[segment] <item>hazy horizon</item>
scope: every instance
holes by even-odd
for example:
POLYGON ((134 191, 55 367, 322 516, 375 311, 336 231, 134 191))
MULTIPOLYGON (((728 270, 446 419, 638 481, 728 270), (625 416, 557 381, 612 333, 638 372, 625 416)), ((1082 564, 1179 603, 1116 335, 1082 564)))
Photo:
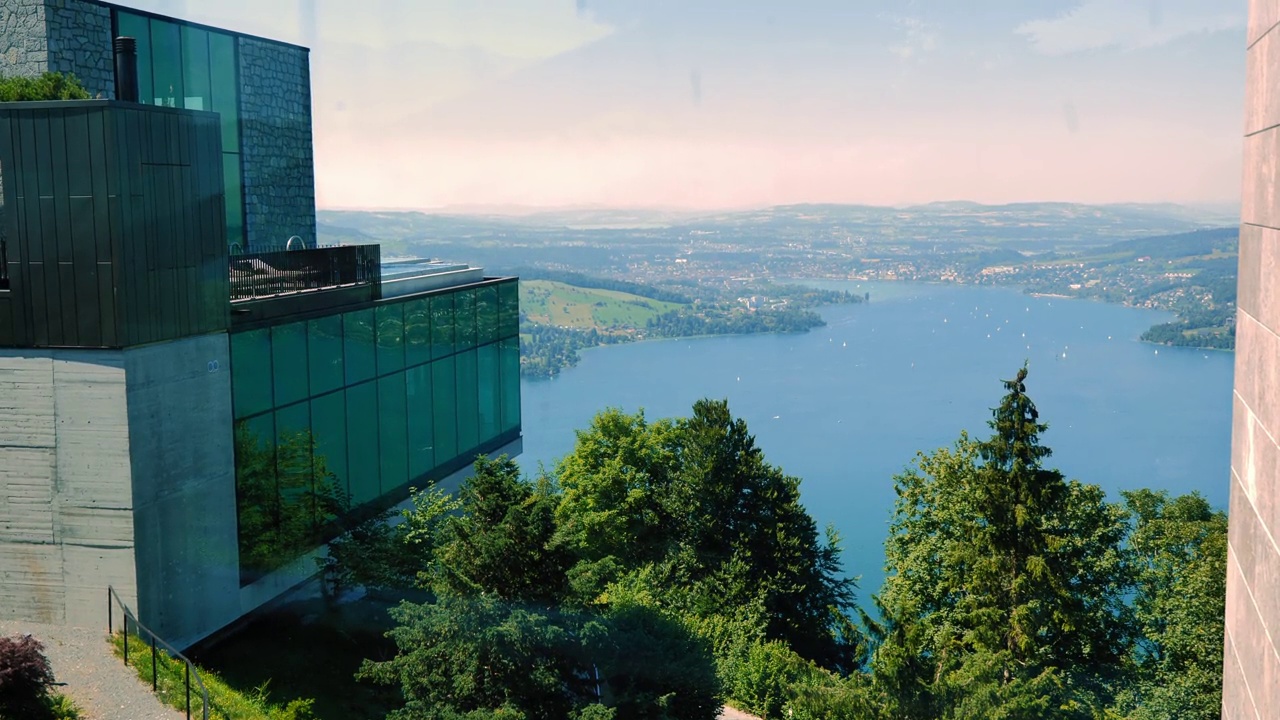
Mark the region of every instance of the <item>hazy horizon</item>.
POLYGON ((978 202, 1169 203, 1228 206, 1239 204, 1243 124, 1244 6, 1219 0, 1046 0, 1031 7, 1017 0, 975 0, 962 6, 942 0, 804 0, 784 8, 764 3, 595 0, 495 0, 482 10, 465 0, 372 0, 359 6, 334 0, 291 0, 264 12, 252 1, 124 0, 124 4, 311 47, 318 206, 323 208, 594 207, 622 210, 717 211, 805 203, 908 205, 961 197, 978 202))

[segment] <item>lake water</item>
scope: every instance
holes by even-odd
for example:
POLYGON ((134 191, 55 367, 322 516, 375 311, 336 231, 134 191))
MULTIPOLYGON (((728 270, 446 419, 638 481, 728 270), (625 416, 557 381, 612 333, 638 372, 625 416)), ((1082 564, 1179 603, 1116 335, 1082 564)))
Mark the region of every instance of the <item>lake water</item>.
POLYGON ((802 499, 821 527, 832 522, 843 536, 846 571, 862 578, 859 599, 864 602, 883 580, 883 543, 894 499, 893 478, 921 451, 952 444, 963 429, 980 438, 990 435, 986 422, 1004 392, 1001 382, 1029 360, 1028 392, 1050 427, 1041 440, 1055 451, 1049 462, 1070 477, 1101 485, 1114 500, 1122 489, 1147 487, 1181 493, 1199 489, 1218 508, 1227 506, 1233 361, 1232 354, 1150 346, 1136 340, 1149 325, 1171 319, 1168 314, 1085 301, 1027 297, 1016 290, 942 285, 829 282, 813 285, 871 293, 871 303, 823 308, 827 326, 802 334, 740 336, 646 342, 589 350, 578 366, 552 380, 523 383, 524 467, 528 473, 572 450, 575 432, 607 405, 633 411, 643 407, 650 418, 687 415, 699 397, 728 398, 732 413, 745 419, 769 462, 802 479, 802 499))

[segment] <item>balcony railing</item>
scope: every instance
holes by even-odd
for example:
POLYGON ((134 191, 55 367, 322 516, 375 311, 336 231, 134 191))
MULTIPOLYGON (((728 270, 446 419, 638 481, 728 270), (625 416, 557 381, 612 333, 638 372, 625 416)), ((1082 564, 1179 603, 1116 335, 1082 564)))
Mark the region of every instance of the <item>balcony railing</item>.
POLYGON ((230 286, 230 301, 239 302, 306 292, 380 283, 380 254, 378 245, 348 245, 293 250, 275 249, 237 254, 229 256, 230 286))

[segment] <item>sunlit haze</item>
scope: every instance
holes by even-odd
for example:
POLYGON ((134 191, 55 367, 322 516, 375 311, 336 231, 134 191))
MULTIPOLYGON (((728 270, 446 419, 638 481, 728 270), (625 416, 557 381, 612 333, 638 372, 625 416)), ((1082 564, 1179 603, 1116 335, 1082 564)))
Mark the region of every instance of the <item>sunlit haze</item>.
POLYGON ((660 207, 703 209, 808 202, 899 204, 934 200, 1237 203, 1240 188, 1245 4, 1223 0, 998 0, 742 2, 738 0, 511 0, 477 3, 470 0, 300 0, 296 2, 129 0, 126 5, 310 46, 312 67, 317 203, 322 208, 478 208, 565 206, 660 207))

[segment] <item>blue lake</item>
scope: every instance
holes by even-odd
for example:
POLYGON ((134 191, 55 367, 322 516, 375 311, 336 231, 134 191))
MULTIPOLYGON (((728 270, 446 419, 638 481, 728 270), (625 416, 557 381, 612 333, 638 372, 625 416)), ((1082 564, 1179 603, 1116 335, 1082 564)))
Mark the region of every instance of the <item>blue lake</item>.
POLYGON ((843 536, 846 571, 861 578, 860 600, 876 590, 883 578, 883 542, 894 499, 893 478, 921 451, 952 444, 963 430, 985 438, 990 411, 1004 394, 1001 379, 1012 377, 1025 360, 1029 361, 1028 392, 1051 427, 1041 440, 1055 451, 1049 462, 1070 477, 1101 485, 1114 500, 1122 489, 1147 487, 1181 493, 1199 489, 1216 507, 1227 506, 1233 354, 1157 347, 1136 340, 1149 325, 1169 319, 1168 314, 1085 301, 1028 297, 1016 290, 943 285, 823 282, 814 285, 871 293, 871 303, 823 308, 827 326, 802 334, 741 336, 647 342, 589 350, 577 366, 553 380, 523 383, 524 469, 532 473, 541 461, 549 468, 574 445, 574 432, 605 406, 644 410, 650 418, 686 415, 699 397, 728 398, 732 413, 745 419, 769 462, 802 479, 802 498, 819 525, 834 524, 843 536))

